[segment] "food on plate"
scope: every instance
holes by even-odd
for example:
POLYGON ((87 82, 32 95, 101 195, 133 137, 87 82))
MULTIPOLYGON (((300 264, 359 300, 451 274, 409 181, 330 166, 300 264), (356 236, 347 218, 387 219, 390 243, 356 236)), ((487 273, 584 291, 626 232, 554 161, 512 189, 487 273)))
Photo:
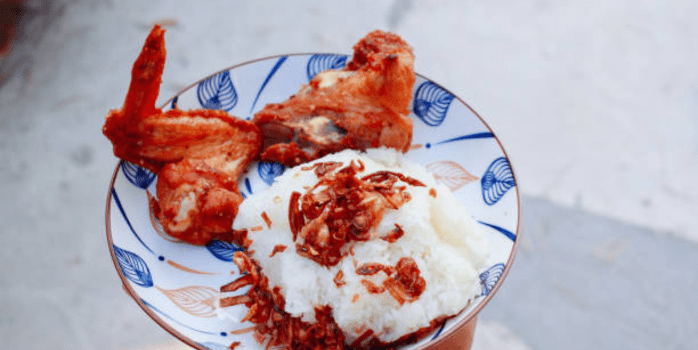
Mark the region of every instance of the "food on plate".
POLYGON ((395 34, 378 31, 370 33, 355 46, 354 56, 345 69, 326 71, 318 74, 294 96, 282 103, 269 105, 255 115, 253 123, 238 119, 223 111, 200 109, 184 111, 176 108, 164 112, 155 106, 165 62, 164 30, 157 25, 151 32, 132 70, 132 80, 123 107, 109 112, 102 132, 113 142, 115 155, 157 173, 156 197, 151 197, 151 208, 166 233, 191 244, 204 244, 215 238, 229 240, 230 228, 243 198, 237 187, 238 178, 250 162, 260 157, 264 160, 296 165, 346 148, 361 149, 383 146, 407 151, 411 143, 412 123, 408 115, 414 77, 412 49, 395 34))
POLYGON ((296 94, 283 102, 270 104, 256 114, 253 120, 265 134, 261 159, 294 166, 347 148, 361 150, 383 146, 406 152, 411 144, 412 134, 412 121, 408 116, 415 76, 413 65, 414 59, 411 47, 397 35, 381 31, 373 31, 355 45, 353 58, 343 70, 329 70, 319 73, 306 85, 302 86, 296 94))
POLYGON ((446 186, 437 183, 422 166, 405 160, 400 152, 393 149, 381 148, 359 152, 348 149, 287 170, 269 189, 255 194, 242 203, 233 227, 238 232, 246 232, 245 253, 237 252, 233 259, 244 276, 222 287, 221 312, 244 305, 250 309, 242 320, 255 323, 255 338, 271 347, 280 345, 290 349, 363 349, 394 346, 411 342, 437 327, 446 319, 459 313, 479 292, 478 274, 491 250, 490 244, 475 222, 446 186), (251 286, 246 293, 240 294, 239 288, 251 286))
POLYGON ((132 69, 132 80, 122 109, 109 111, 102 131, 113 143, 115 155, 157 173, 156 197, 149 195, 150 208, 168 234, 191 244, 204 244, 215 238, 236 243, 246 248, 232 256, 242 276, 221 287, 220 313, 245 305, 248 309, 241 321, 254 322, 254 337, 268 348, 278 346, 290 349, 363 349, 393 347, 415 341, 464 309, 479 291, 478 273, 491 249, 485 236, 447 187, 441 185, 421 166, 403 159, 412 141, 412 121, 408 116, 415 77, 411 47, 396 35, 375 30, 355 45, 353 58, 344 69, 320 72, 285 102, 268 104, 249 123, 218 110, 161 110, 155 106, 165 62, 164 29, 154 27, 132 69), (259 159, 291 165, 266 191, 257 191, 244 201, 237 184, 250 162, 259 159))
POLYGON ((140 54, 133 67, 131 82, 123 107, 109 112, 102 131, 113 144, 115 155, 124 160, 135 163, 157 173, 156 196, 151 201, 151 207, 165 230, 171 236, 193 244, 204 244, 212 239, 228 234, 240 204, 243 199, 237 187, 237 181, 246 166, 258 156, 261 145, 261 133, 255 124, 235 118, 224 111, 212 110, 184 110, 174 109, 164 112, 155 106, 165 62, 164 30, 157 26, 150 33, 140 54))

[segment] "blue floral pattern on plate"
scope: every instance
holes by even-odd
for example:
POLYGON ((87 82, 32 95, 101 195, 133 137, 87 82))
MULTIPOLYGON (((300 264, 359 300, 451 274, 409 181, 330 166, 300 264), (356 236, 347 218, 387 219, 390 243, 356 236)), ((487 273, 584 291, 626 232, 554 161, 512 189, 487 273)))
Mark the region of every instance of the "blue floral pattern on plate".
MULTIPOLYGON (((142 308, 160 324, 193 347, 201 349, 224 349, 235 341, 261 349, 249 333, 237 332, 250 326, 234 320, 211 316, 210 308, 213 292, 237 277, 237 268, 231 263, 234 252, 241 249, 229 243, 214 241, 205 246, 193 246, 168 240, 159 235, 153 227, 148 208, 148 190, 157 179, 152 173, 136 165, 124 162, 117 166, 107 204, 107 233, 117 270, 126 288, 142 308)), ((410 115, 414 122, 413 148, 406 157, 431 168, 453 187, 457 199, 466 205, 490 238, 494 250, 485 270, 479 271, 481 292, 462 313, 451 319, 442 327, 407 349, 433 341, 467 318, 492 296, 491 292, 506 271, 505 266, 513 254, 518 227, 518 192, 509 161, 495 136, 483 121, 463 102, 434 82, 418 75, 414 88, 413 111, 410 115), (512 190, 517 200, 501 200, 512 190), (482 174, 482 169, 487 169, 478 180, 476 175, 482 174)), ((253 112, 274 99, 281 101, 320 71, 345 67, 348 56, 333 54, 302 54, 273 57, 233 67, 204 79, 166 103, 165 107, 187 109, 205 107, 225 110, 238 117, 249 118, 253 112), (238 70, 246 73, 238 75, 238 70)), ((254 163, 238 185, 244 195, 249 196, 269 186, 284 170, 283 166, 272 163, 254 163)), ((247 310, 241 307, 236 309, 241 320, 247 310)))
POLYGON ((114 244, 113 248, 116 258, 123 274, 132 282, 143 287, 153 287, 153 279, 150 271, 144 260, 136 254, 118 247, 114 244))
POLYGON ((493 289, 501 277, 505 266, 502 262, 494 265, 488 269, 479 276, 482 289, 481 295, 484 296, 488 295, 493 289))
POLYGON ((309 81, 313 79, 317 74, 323 71, 331 69, 341 69, 345 67, 347 63, 348 56, 344 55, 334 54, 315 54, 310 57, 308 61, 306 72, 309 81))
POLYGON ((258 162, 258 174, 262 180, 269 185, 273 185, 272 184, 275 178, 284 173, 285 167, 284 165, 278 163, 268 162, 258 162))
POLYGON ((424 81, 418 88, 414 94, 413 105, 413 112, 426 124, 433 127, 437 127, 443 123, 449 108, 454 99, 453 95, 435 83, 430 81, 424 81))
POLYGON ((207 78, 200 82, 197 86, 197 96, 201 107, 208 109, 222 110, 229 111, 234 108, 237 103, 238 96, 232 81, 229 71, 223 71, 223 72, 207 78))
POLYGON ((504 157, 499 157, 492 162, 481 179, 481 186, 483 199, 487 205, 494 205, 506 194, 509 189, 515 186, 515 180, 508 160, 504 157))
POLYGON ((212 255, 219 259, 223 261, 229 262, 233 262, 233 256, 236 251, 242 251, 243 249, 231 243, 219 241, 220 240, 213 240, 206 245, 206 248, 210 251, 212 255))
POLYGON ((155 180, 156 174, 150 171, 131 162, 123 161, 121 165, 124 176, 134 185, 140 188, 144 189, 148 188, 151 183, 155 180))

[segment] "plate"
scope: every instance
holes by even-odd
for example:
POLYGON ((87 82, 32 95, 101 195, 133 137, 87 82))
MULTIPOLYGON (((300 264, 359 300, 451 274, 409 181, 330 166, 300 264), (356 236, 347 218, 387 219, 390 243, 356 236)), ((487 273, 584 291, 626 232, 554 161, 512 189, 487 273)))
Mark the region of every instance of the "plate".
MULTIPOLYGON (((156 175, 130 162, 121 161, 115 169, 108 193, 106 207, 106 232, 111 256, 126 291, 151 318, 166 330, 187 344, 198 349, 227 349, 235 340, 253 348, 258 345, 250 333, 242 332, 252 324, 240 324, 218 314, 219 287, 238 277, 237 267, 232 263, 232 255, 241 248, 215 240, 204 246, 194 246, 176 241, 165 234, 149 210, 147 193, 155 193, 156 175)), ((417 343, 403 347, 407 349, 421 349, 442 340, 477 314, 495 294, 511 266, 516 251, 520 222, 520 197, 513 169, 502 145, 487 124, 462 100, 438 84, 418 74, 414 87, 410 116, 414 125, 413 147, 407 154, 407 158, 422 164, 441 182, 447 185, 481 225, 492 243, 493 253, 484 270, 479 271, 481 294, 463 311, 417 343)), ((222 109, 240 118, 249 119, 268 103, 284 101, 321 70, 343 68, 350 57, 338 54, 293 54, 260 59, 224 69, 186 88, 165 104, 164 109, 177 107, 181 109, 201 108, 222 109)), ((282 174, 285 168, 281 164, 260 162, 252 164, 239 183, 243 196, 250 196, 270 186, 276 176, 282 174)), ((239 307, 240 319, 248 311, 245 307, 239 307)))

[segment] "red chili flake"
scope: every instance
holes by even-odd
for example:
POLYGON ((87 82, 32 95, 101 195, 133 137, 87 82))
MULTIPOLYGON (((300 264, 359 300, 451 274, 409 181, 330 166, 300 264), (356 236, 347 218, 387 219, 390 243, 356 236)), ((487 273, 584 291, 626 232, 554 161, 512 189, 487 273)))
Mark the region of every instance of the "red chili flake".
POLYGON ((425 285, 425 280, 420 275, 420 271, 415 261, 409 257, 402 257, 396 266, 397 272, 397 280, 407 288, 411 297, 416 298, 424 291, 425 285))
POLYGON ((437 192, 435 188, 431 188, 429 191, 429 195, 433 197, 434 198, 438 197, 437 196, 437 192))
POLYGON ((261 333, 256 332, 253 336, 256 341, 260 344, 263 344, 266 339, 266 335, 265 335, 261 333))
POLYGON ((384 270, 385 266, 383 264, 377 263, 367 263, 360 265, 356 270, 356 274, 359 275, 373 275, 379 272, 384 270))
POLYGON ((396 282, 393 278, 389 277, 383 281, 383 285, 392 297, 401 305, 403 305, 406 299, 406 297, 403 291, 396 282))
POLYGON ((373 282, 366 279, 363 279, 360 281, 365 288, 366 288, 367 292, 371 294, 379 294, 385 292, 385 288, 384 288, 373 283, 373 282))
POLYGON ((220 299, 219 304, 220 308, 234 306, 236 305, 252 303, 254 301, 247 295, 240 295, 238 296, 228 297, 220 299))
POLYGON ((233 292, 245 286, 250 285, 256 282, 254 276, 250 274, 246 274, 231 282, 222 286, 220 289, 221 292, 233 292))
POLYGON ((323 176, 330 172, 331 172, 342 166, 344 164, 341 162, 332 162, 334 161, 330 162, 316 163, 315 173, 318 178, 323 176))
POLYGON ((263 211, 261 215, 261 216, 265 222, 268 228, 271 228, 272 223, 271 219, 270 219, 265 211, 263 211))
POLYGON ((402 257, 395 266, 396 274, 384 280, 383 285, 401 306, 405 301, 412 302, 418 299, 420 295, 424 292, 426 285, 424 278, 420 276, 420 271, 415 261, 411 258, 407 257, 402 257))
POLYGON ((355 303, 359 300, 360 296, 359 294, 354 294, 351 301, 353 302, 351 303, 355 303))
POLYGON ((310 166, 301 167, 301 171, 307 171, 315 169, 315 173, 318 178, 322 177, 327 174, 335 170, 344 164, 341 162, 330 161, 328 162, 319 162, 314 164, 310 166))
POLYGON ((250 228, 250 231, 254 232, 263 230, 263 226, 259 225, 257 226, 253 226, 255 227, 250 228))
POLYGON ((279 245, 275 245, 270 255, 269 254, 269 258, 271 258, 278 253, 284 252, 285 251, 287 247, 286 245, 278 244, 279 245))
POLYGON ((390 233, 380 238, 383 240, 388 242, 389 243, 393 243, 403 236, 404 232, 400 225, 399 226, 396 222, 395 225, 395 229, 393 229, 390 233))
POLYGON ((350 345, 351 348, 355 348, 361 345, 363 342, 374 334, 374 331, 370 329, 368 329, 360 336, 350 345))
POLYGON ((426 185, 420 181, 411 177, 407 176, 403 174, 391 171, 379 171, 372 174, 366 176, 361 179, 363 180, 373 182, 382 182, 393 177, 397 178, 401 181, 413 186, 425 187, 426 185))
POLYGON ((301 197, 301 193, 297 192, 293 192, 290 197, 289 210, 289 221, 294 241, 295 241, 298 233, 304 225, 305 223, 302 213, 298 207, 298 201, 301 197))
POLYGON ((237 348, 240 344, 241 346, 241 342, 237 341, 230 344, 229 349, 233 350, 237 348))
POLYGON ((271 295, 272 293, 272 299, 273 303, 282 309, 284 309, 285 305, 285 301, 283 296, 281 293, 281 287, 275 286, 272 290, 271 295))
POLYGON ((343 280, 344 275, 342 270, 339 270, 335 277, 334 277, 333 281, 337 287, 338 289, 347 283, 343 280))

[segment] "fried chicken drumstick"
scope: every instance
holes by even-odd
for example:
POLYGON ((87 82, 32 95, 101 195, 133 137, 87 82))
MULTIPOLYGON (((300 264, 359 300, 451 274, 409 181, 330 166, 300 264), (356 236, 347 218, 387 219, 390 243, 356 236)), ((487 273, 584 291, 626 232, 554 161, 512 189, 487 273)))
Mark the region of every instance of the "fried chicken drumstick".
POLYGON ((294 166, 347 148, 361 150, 383 146, 406 152, 411 144, 412 134, 412 122, 408 115, 415 75, 413 67, 414 57, 411 47, 395 34, 379 31, 373 31, 355 45, 353 58, 343 70, 330 70, 319 73, 295 95, 281 103, 268 105, 254 116, 253 122, 259 126, 264 135, 262 160, 282 163, 288 166, 294 166))
POLYGON ((132 69, 132 80, 122 109, 109 111, 102 131, 112 143, 117 157, 140 165, 158 174, 156 189, 157 199, 151 200, 151 207, 165 230, 171 236, 193 244, 204 244, 212 239, 224 236, 230 231, 239 206, 243 199, 236 184, 245 167, 258 156, 261 145, 261 132, 255 124, 234 118, 225 111, 213 110, 186 110, 173 109, 165 112, 155 106, 165 62, 166 53, 163 30, 157 25, 149 35, 141 52, 132 69))

